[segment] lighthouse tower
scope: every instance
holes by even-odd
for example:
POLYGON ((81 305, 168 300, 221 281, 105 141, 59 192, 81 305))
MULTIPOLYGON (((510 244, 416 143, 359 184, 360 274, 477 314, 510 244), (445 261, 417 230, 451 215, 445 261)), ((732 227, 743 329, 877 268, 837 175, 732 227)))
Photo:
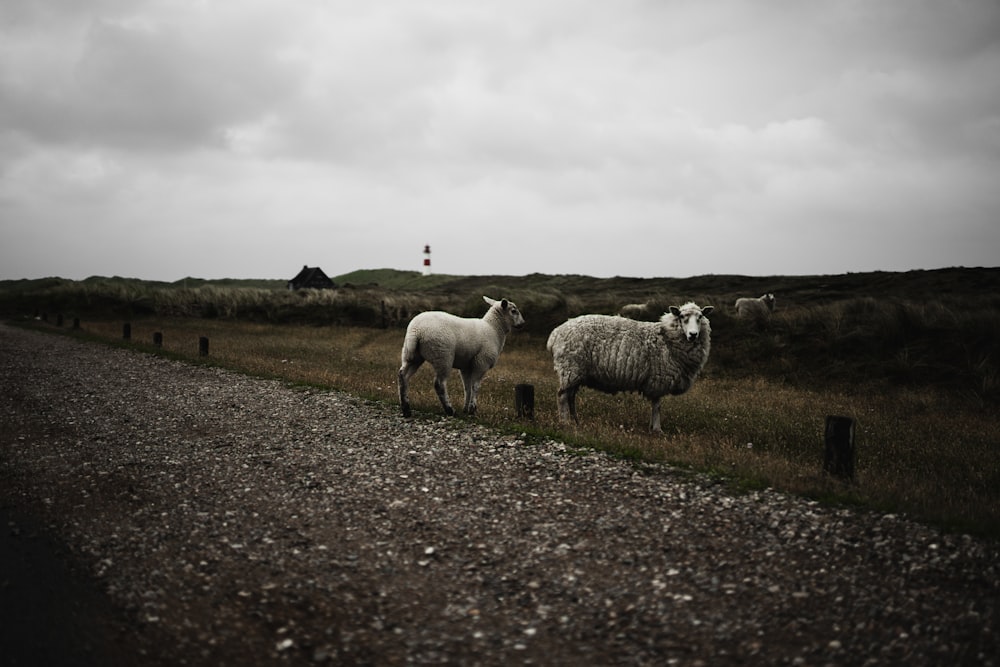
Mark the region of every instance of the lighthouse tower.
POLYGON ((423 252, 424 256, 423 263, 423 269, 422 274, 425 276, 429 276, 431 273, 431 261, 430 257, 431 251, 429 245, 425 245, 423 252))

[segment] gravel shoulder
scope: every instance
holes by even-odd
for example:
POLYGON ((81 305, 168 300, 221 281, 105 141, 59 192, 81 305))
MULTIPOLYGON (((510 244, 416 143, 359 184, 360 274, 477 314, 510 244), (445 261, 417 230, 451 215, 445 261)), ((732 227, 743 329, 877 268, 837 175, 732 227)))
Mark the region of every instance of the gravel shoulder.
POLYGON ((997 544, 940 532, 895 516, 833 508, 768 491, 741 495, 663 466, 637 465, 552 442, 530 443, 460 420, 402 419, 395 409, 339 393, 304 389, 0 324, 0 479, 2 634, 9 664, 134 664, 244 665, 257 664, 674 665, 787 664, 791 665, 997 665, 1000 552, 997 544))

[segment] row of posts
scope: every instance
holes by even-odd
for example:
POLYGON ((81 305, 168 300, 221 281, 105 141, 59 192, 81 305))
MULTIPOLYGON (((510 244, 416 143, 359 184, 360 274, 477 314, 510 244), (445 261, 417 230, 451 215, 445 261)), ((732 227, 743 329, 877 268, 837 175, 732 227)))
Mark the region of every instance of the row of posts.
MULTIPOLYGON (((204 336, 199 336, 199 356, 208 356, 209 352, 209 339, 204 336)), ((154 332, 152 337, 153 345, 157 347, 162 347, 163 343, 163 336, 162 332, 154 332)), ((123 340, 131 340, 131 323, 123 323, 123 340)))
MULTIPOLYGON (((209 339, 202 335, 199 339, 199 356, 208 356, 209 352, 209 339)), ((132 334, 131 323, 123 323, 122 336, 124 340, 131 340, 132 334)), ((153 345, 157 347, 162 347, 163 343, 163 336, 162 332, 154 332, 152 338, 153 345)), ((64 318, 62 314, 57 314, 55 324, 61 328, 64 324, 64 318)), ((72 328, 76 330, 80 329, 80 318, 73 318, 72 328)), ((48 313, 43 313, 36 317, 48 323, 48 313)))
MULTIPOLYGON (((853 481, 855 474, 855 421, 848 416, 826 416, 824 444, 824 472, 830 475, 848 481, 853 481)), ((515 389, 515 408, 518 419, 534 420, 534 386, 530 384, 516 384, 515 389)), ((209 338, 202 336, 199 339, 199 356, 209 356, 209 338)), ((153 332, 153 346, 162 347, 163 341, 163 332, 153 332)), ((123 323, 123 339, 131 340, 131 323, 123 323)), ((60 313, 57 317, 56 326, 63 326, 63 317, 60 313)), ((80 319, 74 318, 73 329, 80 329, 80 319)), ((40 318, 47 322, 47 314, 40 318)))
MULTIPOLYGON (((62 314, 58 314, 56 317, 56 326, 62 327, 64 324, 64 318, 62 314)), ((45 322, 48 322, 48 313, 43 313, 39 315, 36 310, 36 319, 39 319, 45 322)), ((74 318, 72 329, 80 329, 80 322, 79 318, 74 318)))

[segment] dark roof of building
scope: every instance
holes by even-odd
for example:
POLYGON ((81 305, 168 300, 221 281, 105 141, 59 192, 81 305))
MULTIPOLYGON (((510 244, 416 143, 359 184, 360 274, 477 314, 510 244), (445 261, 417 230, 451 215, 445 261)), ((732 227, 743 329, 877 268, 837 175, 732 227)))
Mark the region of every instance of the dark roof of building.
POLYGON ((330 288, 335 287, 334 283, 323 271, 320 267, 313 267, 303 266, 302 270, 292 279, 289 282, 290 287, 295 289, 304 288, 330 288))

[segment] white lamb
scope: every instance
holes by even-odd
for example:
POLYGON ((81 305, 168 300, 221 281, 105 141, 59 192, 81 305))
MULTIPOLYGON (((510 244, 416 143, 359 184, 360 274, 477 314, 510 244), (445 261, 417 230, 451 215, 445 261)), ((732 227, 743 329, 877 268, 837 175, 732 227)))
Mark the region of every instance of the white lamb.
POLYGON ((554 367, 560 382, 558 397, 560 419, 567 422, 570 416, 578 423, 575 400, 579 388, 585 386, 609 393, 632 391, 640 393, 652 403, 650 431, 661 433, 659 406, 663 396, 682 394, 690 388, 709 357, 711 326, 706 316, 714 310, 710 305, 700 309, 695 303, 688 303, 679 308, 674 306, 657 322, 641 322, 617 316, 584 315, 569 320, 553 330, 548 339, 547 348, 553 355, 554 367))
POLYGON ((465 389, 465 413, 474 415, 477 408, 477 396, 484 374, 495 365, 503 348, 506 337, 512 329, 521 328, 525 321, 516 305, 506 299, 499 301, 483 296, 490 308, 482 318, 464 318, 440 311, 423 312, 413 318, 407 328, 401 354, 402 365, 398 373, 399 397, 403 415, 409 418, 411 410, 407 396, 409 380, 425 361, 430 363, 436 374, 434 387, 446 414, 450 416, 455 412, 449 400, 447 392, 447 379, 452 368, 460 369, 465 389))
POLYGON ((759 321, 766 321, 775 309, 775 298, 772 293, 768 293, 757 298, 738 298, 735 303, 735 307, 738 317, 752 319, 759 321))

